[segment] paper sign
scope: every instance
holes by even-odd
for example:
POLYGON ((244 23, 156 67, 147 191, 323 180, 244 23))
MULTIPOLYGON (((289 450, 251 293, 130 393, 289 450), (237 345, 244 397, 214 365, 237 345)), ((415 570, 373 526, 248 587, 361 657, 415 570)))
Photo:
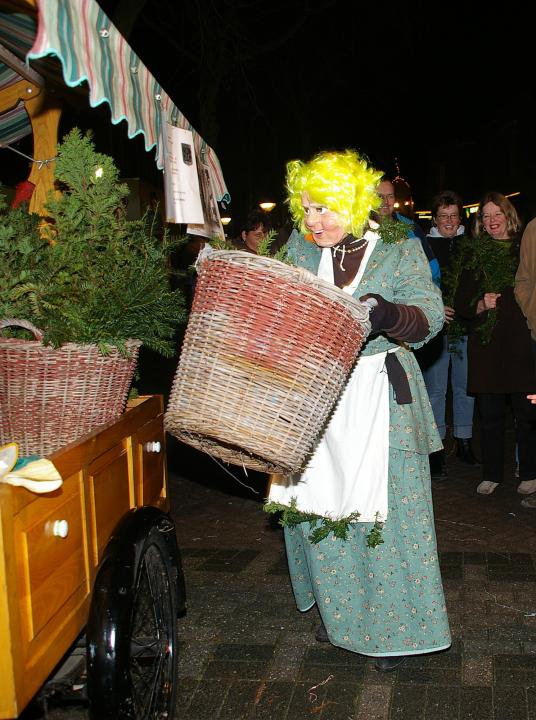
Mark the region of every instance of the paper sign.
POLYGON ((193 223, 204 223, 203 209, 200 192, 198 174, 192 132, 188 130, 165 123, 163 130, 164 168, 164 179, 166 222, 186 224, 193 223))

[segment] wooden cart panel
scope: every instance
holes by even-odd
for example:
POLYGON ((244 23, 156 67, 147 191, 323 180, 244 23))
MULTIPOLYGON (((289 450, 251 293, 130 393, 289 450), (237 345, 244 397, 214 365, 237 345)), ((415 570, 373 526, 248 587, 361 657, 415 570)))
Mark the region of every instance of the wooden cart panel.
POLYGON ((120 418, 50 456, 64 479, 64 483, 58 491, 44 495, 36 495, 24 489, 0 484, 0 648, 0 720, 17 717, 63 657, 86 623, 91 589, 99 561, 115 526, 131 508, 152 505, 168 510, 162 397, 153 396, 136 399, 120 418))

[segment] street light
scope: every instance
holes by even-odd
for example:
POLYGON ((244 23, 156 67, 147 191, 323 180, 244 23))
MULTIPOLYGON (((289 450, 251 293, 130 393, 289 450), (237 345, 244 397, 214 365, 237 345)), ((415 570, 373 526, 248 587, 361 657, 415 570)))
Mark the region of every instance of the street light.
POLYGON ((275 202, 267 201, 259 203, 259 207, 264 211, 266 212, 270 212, 275 208, 276 204, 275 202))

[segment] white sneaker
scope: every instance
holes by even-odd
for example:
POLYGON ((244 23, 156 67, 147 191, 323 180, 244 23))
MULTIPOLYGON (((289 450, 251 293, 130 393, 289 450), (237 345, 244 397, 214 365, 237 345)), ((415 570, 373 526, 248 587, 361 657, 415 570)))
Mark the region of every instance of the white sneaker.
POLYGON ((520 482, 517 488, 517 493, 525 495, 529 495, 536 492, 536 479, 532 479, 534 480, 529 480, 520 482))
POLYGON ((483 494, 487 495, 492 494, 498 485, 499 484, 494 482, 488 481, 482 481, 478 486, 476 491, 480 494, 483 494))

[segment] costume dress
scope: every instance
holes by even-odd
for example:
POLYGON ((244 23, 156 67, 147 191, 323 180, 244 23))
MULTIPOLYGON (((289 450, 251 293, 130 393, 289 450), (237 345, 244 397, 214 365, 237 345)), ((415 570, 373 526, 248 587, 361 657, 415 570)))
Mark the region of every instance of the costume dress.
MULTIPOLYGON (((342 395, 336 410, 305 471, 301 476, 273 480, 269 499, 286 504, 300 491, 300 485, 315 485, 312 493, 303 492, 298 509, 307 512, 306 502, 311 502, 316 515, 325 502, 324 516, 336 519, 345 518, 348 508, 364 514, 359 522, 350 523, 347 540, 336 539, 333 534, 315 544, 309 541, 312 525, 307 521, 284 530, 291 581, 298 609, 305 611, 317 604, 332 644, 362 654, 374 656, 416 654, 447 648, 451 642, 437 553, 430 485, 428 455, 442 447, 421 373, 410 348, 383 335, 367 340, 356 366, 370 358, 375 362, 389 351, 395 351, 408 380, 413 402, 398 405, 391 385, 385 382, 383 391, 387 410, 385 432, 384 457, 375 476, 385 492, 372 493, 368 473, 357 473, 352 486, 347 475, 352 470, 346 456, 354 457, 356 466, 361 462, 354 450, 357 438, 366 433, 373 418, 354 411, 353 373, 342 395), (374 548, 368 548, 366 537, 373 526, 374 508, 382 516, 381 503, 384 494, 388 510, 382 533, 384 543, 374 548), (335 417, 344 419, 331 456, 325 440, 335 417), (315 463, 320 456, 320 483, 315 463), (365 497, 360 496, 362 486, 366 488, 365 497), (345 508, 338 516, 336 507, 345 508)), ((430 338, 442 329, 444 314, 440 291, 433 283, 428 263, 418 239, 413 238, 394 244, 386 244, 374 233, 370 233, 369 246, 358 273, 358 283, 351 293, 357 298, 368 293, 380 293, 386 300, 419 307, 427 317, 430 338)), ((287 245, 291 261, 322 277, 323 257, 327 253, 295 232, 287 245)), ((385 379, 385 364, 382 360, 377 366, 385 379)))

